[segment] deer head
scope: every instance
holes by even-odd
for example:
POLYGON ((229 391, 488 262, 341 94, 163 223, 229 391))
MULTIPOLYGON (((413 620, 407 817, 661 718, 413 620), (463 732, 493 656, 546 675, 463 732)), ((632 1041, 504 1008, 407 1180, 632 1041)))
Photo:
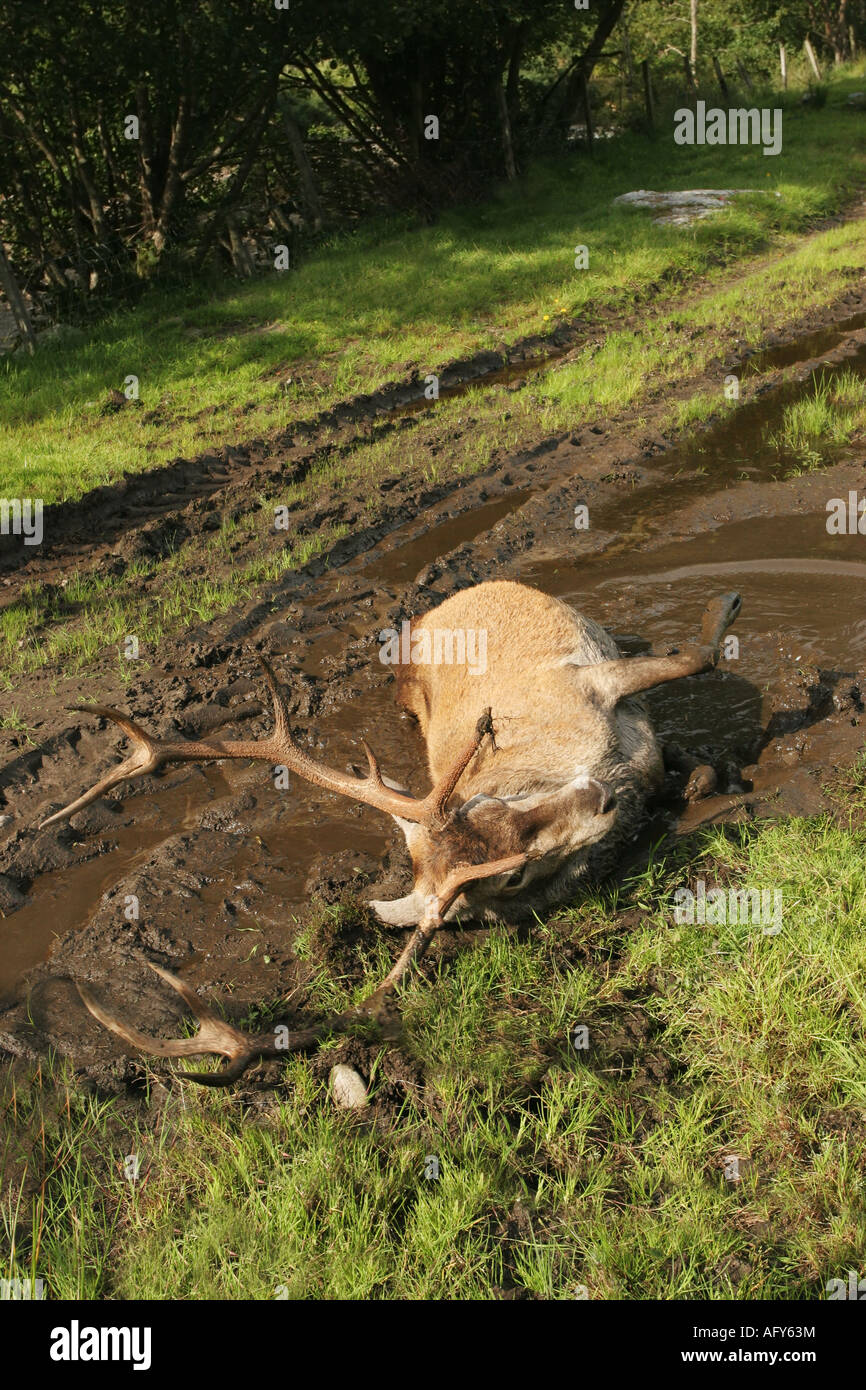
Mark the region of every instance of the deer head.
POLYGON ((573 782, 559 789, 502 797, 481 793, 453 807, 442 822, 430 825, 394 816, 403 833, 413 863, 413 891, 403 899, 370 902, 380 919, 393 926, 409 926, 421 921, 430 897, 442 897, 441 885, 454 875, 459 865, 466 867, 460 893, 442 913, 442 921, 464 916, 483 919, 513 915, 515 900, 531 897, 533 887, 556 873, 566 859, 572 860, 579 851, 595 843, 610 831, 616 814, 615 799, 610 787, 578 775, 573 782))
POLYGON ((368 762, 367 776, 353 777, 315 762, 297 745, 291 732, 285 698, 266 659, 259 657, 274 704, 274 731, 268 739, 230 741, 157 741, 121 711, 102 706, 75 706, 74 710, 108 717, 122 728, 134 745, 130 756, 77 799, 42 822, 43 827, 69 817, 121 782, 155 771, 165 763, 223 758, 253 758, 284 766, 307 781, 389 813, 403 831, 414 869, 414 890, 403 899, 370 903, 382 921, 395 926, 413 926, 425 921, 438 923, 461 914, 490 917, 538 878, 553 874, 565 858, 600 839, 610 829, 616 810, 611 790, 584 776, 557 790, 505 797, 480 794, 461 804, 455 795, 458 782, 486 737, 494 738, 491 710, 484 711, 471 735, 456 752, 451 767, 422 800, 382 775, 374 751, 362 740, 368 762))
POLYGON ((362 1017, 377 1016, 409 966, 423 954, 438 926, 464 910, 468 915, 491 916, 501 904, 521 894, 534 878, 553 873, 565 857, 600 838, 610 827, 616 811, 610 794, 600 783, 581 778, 559 790, 506 797, 477 795, 462 803, 455 796, 458 782, 485 739, 495 737, 490 709, 481 715, 472 734, 456 752, 451 766, 424 798, 417 798, 382 776, 374 751, 364 742, 369 767, 366 776, 354 777, 317 763, 298 746, 291 732, 286 700, 266 659, 260 658, 274 704, 274 729, 269 738, 257 740, 157 741, 125 714, 105 706, 75 706, 76 710, 105 717, 118 724, 132 741, 132 753, 86 792, 41 823, 46 826, 67 818, 121 782, 155 771, 166 763, 225 758, 252 758, 287 767, 309 782, 387 812, 403 830, 413 863, 414 889, 405 899, 370 904, 385 923, 418 928, 382 985, 358 1007, 283 1038, 277 1050, 273 1033, 249 1037, 229 1025, 199 1000, 186 984, 158 966, 153 969, 186 1000, 202 1024, 195 1037, 172 1040, 151 1039, 108 1013, 82 984, 78 987, 86 1006, 99 1021, 135 1047, 164 1057, 215 1052, 229 1058, 229 1066, 216 1073, 191 1074, 206 1084, 228 1084, 256 1059, 308 1047, 327 1033, 340 1032, 362 1017))

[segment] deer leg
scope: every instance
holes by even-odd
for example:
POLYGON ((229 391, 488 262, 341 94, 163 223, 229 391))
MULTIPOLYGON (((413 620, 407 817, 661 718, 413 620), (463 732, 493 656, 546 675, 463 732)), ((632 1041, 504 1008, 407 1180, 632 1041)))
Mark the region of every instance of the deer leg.
POLYGON ((627 658, 579 668, 581 680, 605 707, 612 708, 622 699, 675 679, 713 669, 719 660, 721 639, 741 611, 741 597, 735 593, 728 593, 710 601, 703 614, 700 641, 668 656, 627 658))

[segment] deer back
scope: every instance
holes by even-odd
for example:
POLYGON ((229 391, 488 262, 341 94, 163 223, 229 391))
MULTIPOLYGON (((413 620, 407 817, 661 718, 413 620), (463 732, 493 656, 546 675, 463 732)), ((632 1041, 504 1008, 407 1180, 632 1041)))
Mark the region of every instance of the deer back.
POLYGON ((598 624, 580 615, 563 602, 514 581, 493 581, 459 592, 412 624, 412 651, 422 659, 398 667, 398 700, 418 718, 425 739, 431 777, 437 781, 452 760, 454 747, 471 731, 481 709, 491 707, 496 731, 496 748, 485 744, 462 778, 459 795, 464 799, 481 792, 499 796, 559 787, 574 779, 580 770, 601 781, 633 778, 648 791, 658 783, 661 766, 658 748, 642 701, 630 697, 610 712, 587 698, 578 674, 580 667, 621 658, 615 640, 598 624))

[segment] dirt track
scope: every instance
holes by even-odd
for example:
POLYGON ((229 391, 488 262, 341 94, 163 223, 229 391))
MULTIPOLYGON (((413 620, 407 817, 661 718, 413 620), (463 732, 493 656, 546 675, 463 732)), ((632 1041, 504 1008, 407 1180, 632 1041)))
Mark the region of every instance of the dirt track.
MULTIPOLYGON (((671 752, 672 771, 652 832, 688 828, 702 818, 803 812, 821 807, 825 769, 849 760, 862 743, 861 689, 866 689, 865 566, 859 536, 831 537, 826 532, 826 499, 866 487, 863 450, 849 449, 830 469, 784 477, 762 444, 763 432, 798 385, 780 387, 780 369, 798 361, 804 381, 817 361, 865 363, 866 290, 856 286, 841 303, 776 335, 764 359, 760 396, 689 445, 676 445, 636 422, 601 420, 495 464, 471 481, 426 488, 400 470, 401 440, 417 418, 401 399, 379 427, 394 430, 395 473, 380 520, 366 527, 363 495, 322 496, 292 518, 303 533, 336 516, 350 529, 329 555, 260 592, 252 603, 161 647, 159 664, 123 688, 109 663, 52 693, 49 671, 23 678, 10 701, 32 712, 39 747, 8 734, 0 787, 0 909, 5 918, 0 1042, 12 1055, 35 1056, 52 1046, 113 1087, 142 1073, 82 1008, 72 981, 82 977, 145 1030, 162 1028, 178 1011, 143 963, 152 958, 226 994, 229 1016, 291 994, 290 1009, 302 1011, 309 963, 293 957, 294 924, 312 899, 335 901, 374 881, 378 897, 407 887, 408 862, 401 843, 381 818, 294 781, 288 792, 276 792, 266 767, 232 764, 176 770, 95 803, 67 825, 36 831, 37 823, 115 762, 118 739, 95 719, 69 715, 62 707, 81 697, 119 704, 156 734, 268 729, 252 650, 268 652, 291 690, 297 726, 318 754, 340 767, 358 756, 360 735, 367 735, 389 771, 424 786, 420 741, 411 724, 395 715, 388 671, 377 659, 377 633, 469 584, 493 577, 516 577, 568 598, 608 625, 628 652, 687 639, 710 590, 735 586, 744 594, 740 656, 721 673, 652 696, 654 715, 671 752), (717 793, 690 803, 683 797, 690 761, 714 768, 717 793), (574 507, 589 506, 590 530, 575 531, 574 507), (128 920, 131 897, 138 899, 138 920, 128 920)), ((200 563, 198 544, 222 519, 273 497, 319 455, 317 432, 334 421, 313 421, 305 438, 262 441, 147 474, 45 517, 48 542, 24 567, 10 549, 0 559, 6 601, 32 578, 57 584, 83 564, 121 572, 132 556, 184 550, 185 565, 200 563)), ((386 930, 359 910, 336 932, 317 906, 316 960, 352 979, 362 973, 353 944, 386 930)), ((349 403, 335 448, 345 447, 389 402, 349 403)), ((735 348, 691 394, 745 364, 735 348)), ((450 932, 438 949, 451 952, 460 933, 450 932)))

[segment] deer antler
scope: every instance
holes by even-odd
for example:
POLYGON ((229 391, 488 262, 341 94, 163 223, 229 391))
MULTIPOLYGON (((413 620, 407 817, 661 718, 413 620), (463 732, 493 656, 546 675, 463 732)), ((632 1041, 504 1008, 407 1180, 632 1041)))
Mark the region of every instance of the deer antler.
POLYGON ((363 1020, 381 1021, 386 1003, 411 965, 422 957, 451 906, 469 882, 520 870, 530 856, 521 854, 479 865, 462 865, 451 872, 437 895, 428 900, 424 917, 382 984, 357 1006, 293 1033, 284 1026, 265 1033, 246 1034, 230 1025, 200 999, 186 982, 159 966, 148 962, 151 968, 182 997, 201 1024, 194 1037, 168 1040, 150 1037, 105 1010, 81 982, 76 984, 87 1009, 100 1023, 137 1049, 154 1056, 175 1057, 215 1054, 227 1058, 229 1064, 217 1072, 178 1072, 181 1077, 209 1086, 225 1086, 234 1082, 256 1061, 283 1057, 290 1052, 304 1051, 328 1035, 347 1031, 353 1024, 363 1020))
POLYGON ((386 787, 375 755, 366 741, 362 740, 370 768, 366 777, 360 779, 322 765, 310 757, 293 741, 286 702, 269 662, 259 655, 274 706, 274 729, 270 737, 259 740, 162 741, 154 739, 134 721, 116 709, 98 705, 69 707, 77 711, 106 717, 119 725, 135 745, 130 756, 81 796, 43 821, 40 829, 72 815, 121 782, 154 771, 166 763, 226 758, 253 758, 284 766, 309 782, 413 822, 439 829, 447 820, 447 805, 460 777, 487 734, 494 735, 490 709, 481 716, 472 735, 449 771, 422 800, 386 787))

